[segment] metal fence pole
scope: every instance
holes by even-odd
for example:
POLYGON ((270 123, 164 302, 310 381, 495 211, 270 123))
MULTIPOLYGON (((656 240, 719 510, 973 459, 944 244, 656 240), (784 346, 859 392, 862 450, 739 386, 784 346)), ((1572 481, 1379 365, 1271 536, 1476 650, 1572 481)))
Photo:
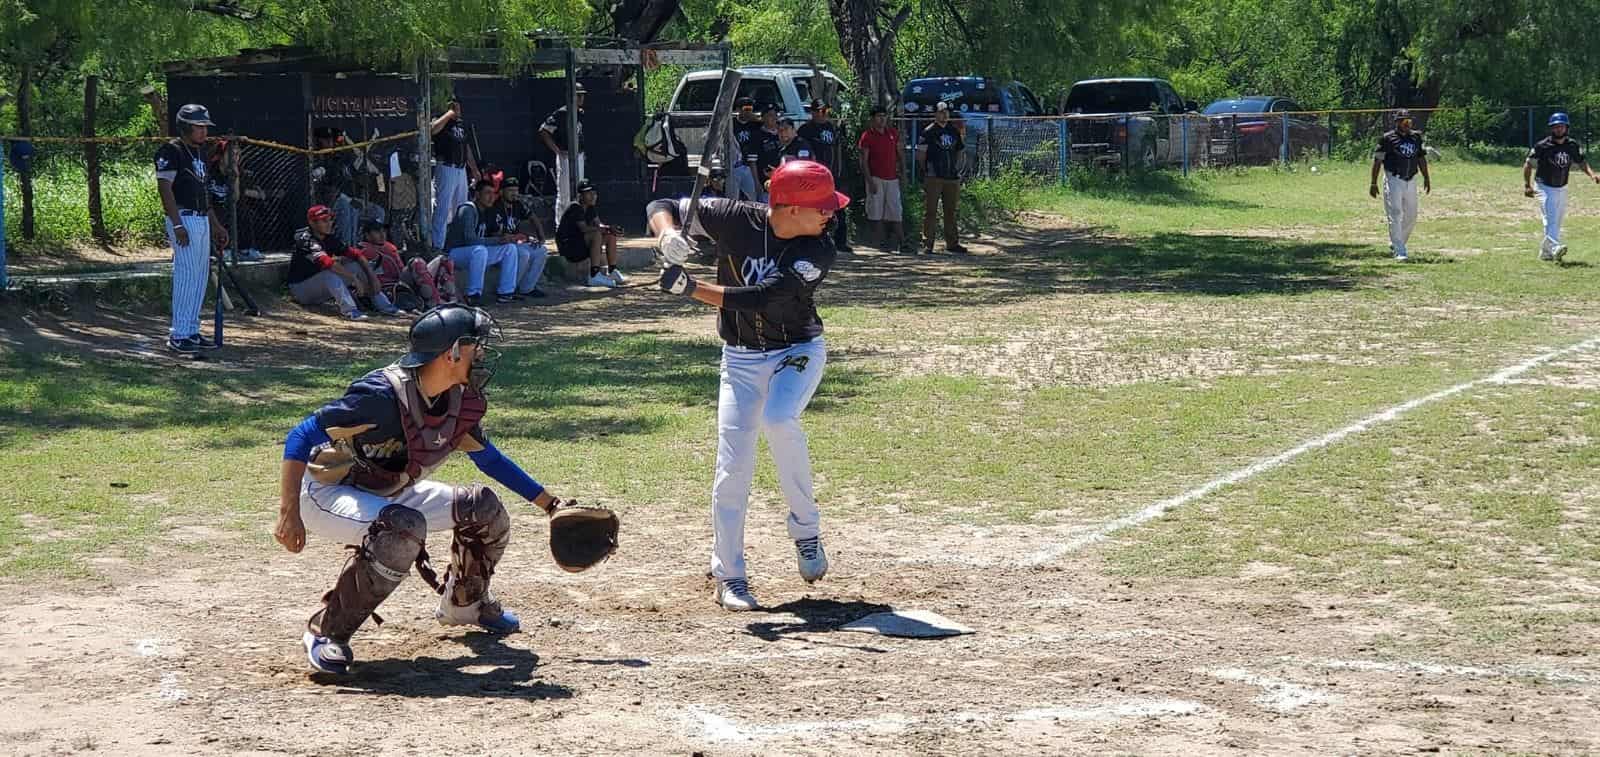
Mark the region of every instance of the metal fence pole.
POLYGON ((1281 133, 1280 156, 1282 163, 1288 164, 1290 159, 1290 144, 1289 115, 1286 113, 1281 116, 1281 133))
MULTIPOLYGON (((1058 122, 1058 179, 1061 185, 1067 185, 1069 180, 1068 173, 1068 166, 1070 155, 1068 122, 1064 116, 1058 122)), ((0 236, 0 250, 3 250, 3 236, 0 236)))
POLYGON ((5 161, 4 148, 10 144, 0 139, 0 293, 3 293, 7 286, 6 244, 5 227, 5 211, 4 207, 5 193, 4 187, 5 161))
POLYGON ((1183 143, 1182 146, 1182 170, 1183 176, 1187 177, 1189 173, 1190 158, 1189 153, 1189 122, 1188 118, 1184 116, 1180 116, 1180 131, 1183 143))
POLYGON ((1532 106, 1528 106, 1527 111, 1527 124, 1528 146, 1531 151, 1535 142, 1534 137, 1534 110, 1532 106))
POLYGON ((918 163, 917 156, 919 132, 917 120, 913 117, 907 120, 910 137, 908 141, 910 156, 910 164, 908 168, 908 174, 911 182, 914 186, 917 180, 917 171, 918 163))

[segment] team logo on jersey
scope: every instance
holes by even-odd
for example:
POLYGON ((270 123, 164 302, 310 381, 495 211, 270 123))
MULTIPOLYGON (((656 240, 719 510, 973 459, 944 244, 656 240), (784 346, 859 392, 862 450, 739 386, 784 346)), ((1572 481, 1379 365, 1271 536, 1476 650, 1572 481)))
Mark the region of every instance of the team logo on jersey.
POLYGON ((1571 162, 1570 157, 1566 152, 1557 152, 1552 157, 1552 161, 1553 165, 1559 168, 1568 168, 1571 162))
POLYGON ((192 168, 196 177, 203 179, 206 177, 206 166, 203 160, 197 158, 192 160, 192 168))
POLYGON ((777 271, 776 263, 772 259, 763 257, 759 258, 745 258, 741 265, 741 273, 746 286, 754 286, 775 275, 777 271))
POLYGON ((953 147, 956 139, 950 135, 942 135, 940 138, 940 143, 941 147, 948 148, 953 147))
POLYGON ((158 170, 164 170, 168 168, 170 164, 169 160, 163 156, 158 156, 156 160, 156 165, 158 170))
POLYGON ((401 439, 391 439, 380 444, 370 444, 362 445, 362 457, 366 459, 381 459, 397 456, 405 450, 405 445, 401 439))
POLYGON ((831 130, 824 130, 819 134, 820 141, 826 144, 833 144, 836 140, 835 133, 831 130))
POLYGON ((788 367, 793 367, 796 373, 803 373, 807 367, 809 362, 809 356, 801 356, 791 355, 783 358, 778 367, 774 372, 775 375, 788 367))
POLYGON ((1417 151, 1414 143, 1407 141, 1405 142, 1400 142, 1397 147, 1397 151, 1402 157, 1409 158, 1414 157, 1417 151))
POLYGON ((803 279, 808 282, 814 282, 822 276, 823 271, 806 260, 800 260, 795 263, 793 267, 794 271, 803 279))

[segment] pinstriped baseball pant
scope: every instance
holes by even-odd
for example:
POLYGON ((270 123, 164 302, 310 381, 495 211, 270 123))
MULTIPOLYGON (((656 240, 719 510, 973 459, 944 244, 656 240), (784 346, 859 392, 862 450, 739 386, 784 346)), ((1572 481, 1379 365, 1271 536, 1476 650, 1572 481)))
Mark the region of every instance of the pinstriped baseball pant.
POLYGON ((178 340, 200 334, 200 314, 207 287, 211 246, 208 216, 190 211, 180 211, 179 219, 188 234, 189 244, 183 247, 178 244, 170 220, 166 220, 164 224, 169 242, 173 250, 172 295, 170 336, 178 340))

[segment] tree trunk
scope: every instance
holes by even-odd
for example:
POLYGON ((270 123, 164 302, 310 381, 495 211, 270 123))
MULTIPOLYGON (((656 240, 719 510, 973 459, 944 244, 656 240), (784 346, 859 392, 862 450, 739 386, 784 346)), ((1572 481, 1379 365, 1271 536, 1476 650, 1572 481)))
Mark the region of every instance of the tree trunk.
POLYGON ((105 228, 102 205, 101 178, 98 144, 92 141, 96 135, 95 120, 98 83, 98 76, 90 74, 85 78, 83 136, 90 141, 85 142, 86 175, 88 192, 87 207, 91 225, 91 232, 96 240, 105 241, 108 235, 105 228))
POLYGON ((894 59, 894 47, 898 31, 909 17, 911 10, 909 3, 898 8, 892 17, 887 17, 882 0, 829 0, 830 13, 839 38, 841 53, 856 74, 858 91, 874 105, 889 107, 898 99, 898 77, 894 59))
POLYGON ((648 43, 655 40, 664 26, 675 16, 679 8, 679 0, 623 0, 612 7, 611 16, 617 36, 639 43, 648 43))
MULTIPOLYGON (((32 137, 31 111, 32 97, 32 63, 25 62, 20 65, 20 79, 17 106, 17 116, 20 137, 32 137)), ((19 172, 23 203, 22 234, 25 240, 32 241, 35 236, 34 197, 32 162, 38 155, 34 155, 19 172)))

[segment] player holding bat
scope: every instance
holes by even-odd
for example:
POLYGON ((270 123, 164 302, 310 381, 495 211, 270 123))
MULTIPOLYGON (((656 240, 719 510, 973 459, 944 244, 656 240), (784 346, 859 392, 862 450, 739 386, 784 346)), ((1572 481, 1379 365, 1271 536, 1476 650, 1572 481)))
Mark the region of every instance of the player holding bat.
POLYGON ((475 625, 494 633, 514 633, 520 620, 490 594, 490 580, 510 541, 510 514, 492 489, 482 485, 458 486, 430 480, 430 474, 456 450, 465 451, 481 472, 551 515, 551 549, 562 568, 576 572, 607 558, 616 547, 617 517, 608 510, 564 505, 496 448, 479 424, 487 410, 486 389, 499 354, 490 344, 500 333, 494 321, 483 309, 446 304, 423 313, 409 328, 409 352, 390 366, 372 372, 351 384, 343 397, 321 407, 290 432, 285 442, 276 540, 293 554, 303 550, 308 532, 354 549, 319 611, 309 619, 303 640, 309 664, 317 671, 346 674, 354 656, 348 643, 354 633, 403 580, 414 563, 424 580, 442 594, 435 615, 442 625, 475 625), (452 531, 451 561, 443 583, 437 580, 424 545, 429 532, 452 531))
POLYGON ((779 165, 769 183, 769 205, 715 198, 655 201, 648 207, 649 223, 666 266, 659 284, 664 291, 684 295, 719 309, 719 332, 724 341, 718 405, 718 438, 712 507, 714 539, 710 573, 717 582, 716 601, 727 610, 754 610, 759 604, 750 589, 744 555, 744 528, 759 433, 768 438, 789 510, 787 532, 795 544, 800 575, 808 583, 824 577, 829 565, 820 538, 820 513, 815 501, 807 440, 798 418, 819 386, 826 359, 823 329, 813 297, 835 260, 835 245, 825 233, 831 218, 848 204, 849 198, 835 190, 833 174, 818 162, 798 160, 779 165), (681 267, 695 250, 686 234, 714 239, 718 252, 716 283, 694 281, 681 267), (679 219, 690 219, 686 230, 679 219))

